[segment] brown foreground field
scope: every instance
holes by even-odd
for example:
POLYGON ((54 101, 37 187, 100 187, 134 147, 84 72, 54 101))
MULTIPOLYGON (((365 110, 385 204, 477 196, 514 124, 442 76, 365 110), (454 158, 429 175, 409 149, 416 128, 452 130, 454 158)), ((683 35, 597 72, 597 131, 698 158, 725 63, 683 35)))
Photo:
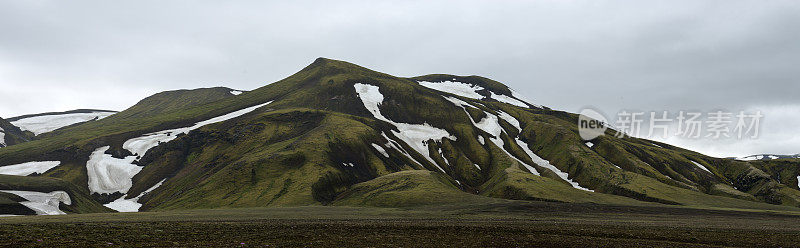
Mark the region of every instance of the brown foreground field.
POLYGON ((6 217, 0 218, 0 246, 17 247, 51 247, 66 246, 89 247, 139 246, 148 247, 397 247, 595 247, 800 247, 800 214, 792 212, 723 210, 662 206, 618 206, 537 202, 512 202, 505 203, 463 206, 445 206, 404 209, 336 207, 315 206, 310 207, 227 209, 162 212, 6 217))

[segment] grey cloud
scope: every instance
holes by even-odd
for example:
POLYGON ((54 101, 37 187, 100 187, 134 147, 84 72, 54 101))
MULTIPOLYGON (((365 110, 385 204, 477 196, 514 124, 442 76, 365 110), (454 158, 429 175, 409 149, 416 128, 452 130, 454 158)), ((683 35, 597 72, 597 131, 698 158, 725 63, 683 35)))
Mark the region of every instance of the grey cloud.
MULTIPOLYGON (((444 73, 485 76, 504 82, 537 103, 572 112, 589 104, 611 115, 622 109, 657 110, 772 109, 798 105, 795 95, 800 89, 800 71, 795 68, 800 62, 800 3, 793 1, 447 1, 432 3, 428 1, 300 1, 286 2, 240 1, 223 3, 211 1, 138 1, 125 3, 101 1, 10 1, 0 3, 0 33, 0 116, 7 117, 29 113, 85 108, 125 109, 145 96, 166 90, 220 85, 242 89, 253 89, 288 76, 320 56, 341 59, 398 76, 444 73)), ((800 151, 800 142, 782 124, 765 124, 765 132, 775 131, 767 142, 800 151)), ((775 147, 744 141, 717 142, 717 147, 729 147, 731 155, 775 147)), ((790 108, 789 115, 800 116, 796 108, 790 108)))

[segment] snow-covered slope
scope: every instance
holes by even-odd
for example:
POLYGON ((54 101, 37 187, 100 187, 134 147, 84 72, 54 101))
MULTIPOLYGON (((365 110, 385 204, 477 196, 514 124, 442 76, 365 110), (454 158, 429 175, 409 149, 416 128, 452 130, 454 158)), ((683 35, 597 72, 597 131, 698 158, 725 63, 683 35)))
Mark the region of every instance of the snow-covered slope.
POLYGON ((101 119, 112 115, 117 112, 99 111, 92 111, 94 112, 80 113, 50 113, 41 115, 37 115, 29 117, 18 117, 9 119, 11 123, 24 131, 30 131, 37 135, 53 131, 60 128, 71 125, 96 119, 101 119))

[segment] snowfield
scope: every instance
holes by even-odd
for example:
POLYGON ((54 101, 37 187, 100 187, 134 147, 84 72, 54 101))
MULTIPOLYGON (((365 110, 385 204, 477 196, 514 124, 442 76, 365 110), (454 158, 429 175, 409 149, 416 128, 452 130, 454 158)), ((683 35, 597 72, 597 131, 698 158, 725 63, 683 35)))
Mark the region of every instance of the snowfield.
POLYGON ((39 215, 58 215, 67 214, 59 209, 59 204, 62 202, 68 205, 72 204, 69 194, 63 191, 55 191, 48 193, 30 191, 0 190, 2 192, 14 194, 28 200, 19 203, 33 210, 39 215))
POLYGON ((378 86, 358 83, 353 86, 367 109, 371 112, 376 119, 384 121, 394 125, 399 131, 392 131, 395 136, 401 139, 418 152, 424 156, 442 172, 445 172, 430 156, 427 143, 429 140, 440 141, 444 138, 448 138, 455 141, 457 139, 445 130, 433 127, 426 123, 422 124, 416 124, 398 123, 388 119, 381 114, 379 107, 382 103, 384 98, 380 92, 378 86))
POLYGON ((5 141, 5 137, 4 139, 5 133, 4 131, 1 127, 0 129, 0 148, 4 147, 6 146, 5 141))
POLYGON ((115 114, 115 112, 94 112, 90 113, 74 113, 66 114, 48 115, 25 118, 11 122, 13 125, 18 127, 24 131, 30 131, 37 135, 44 133, 50 132, 63 127, 78 123, 92 120, 96 118, 98 119, 102 119, 111 115, 115 114))
POLYGON ((36 161, 32 162, 28 162, 20 164, 10 165, 0 167, 0 174, 6 175, 27 176, 36 173, 42 174, 51 169, 56 167, 60 165, 60 161, 36 161))

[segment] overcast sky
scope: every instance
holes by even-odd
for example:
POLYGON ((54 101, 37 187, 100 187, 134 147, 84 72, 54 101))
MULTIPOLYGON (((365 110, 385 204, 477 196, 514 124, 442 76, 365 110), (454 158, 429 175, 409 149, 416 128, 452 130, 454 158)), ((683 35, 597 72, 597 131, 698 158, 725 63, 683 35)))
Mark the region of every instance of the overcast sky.
POLYGON ((344 60, 397 76, 413 76, 434 73, 485 76, 507 84, 533 102, 575 113, 590 105, 614 119, 620 110, 661 111, 695 110, 762 111, 761 136, 756 139, 698 139, 658 138, 714 156, 739 156, 758 153, 800 154, 800 98, 800 1, 440 1, 286 1, 271 3, 263 1, 138 1, 0 1, 0 116, 9 117, 32 113, 87 108, 123 110, 145 97, 164 90, 218 86, 250 90, 289 76, 319 57, 344 60))

